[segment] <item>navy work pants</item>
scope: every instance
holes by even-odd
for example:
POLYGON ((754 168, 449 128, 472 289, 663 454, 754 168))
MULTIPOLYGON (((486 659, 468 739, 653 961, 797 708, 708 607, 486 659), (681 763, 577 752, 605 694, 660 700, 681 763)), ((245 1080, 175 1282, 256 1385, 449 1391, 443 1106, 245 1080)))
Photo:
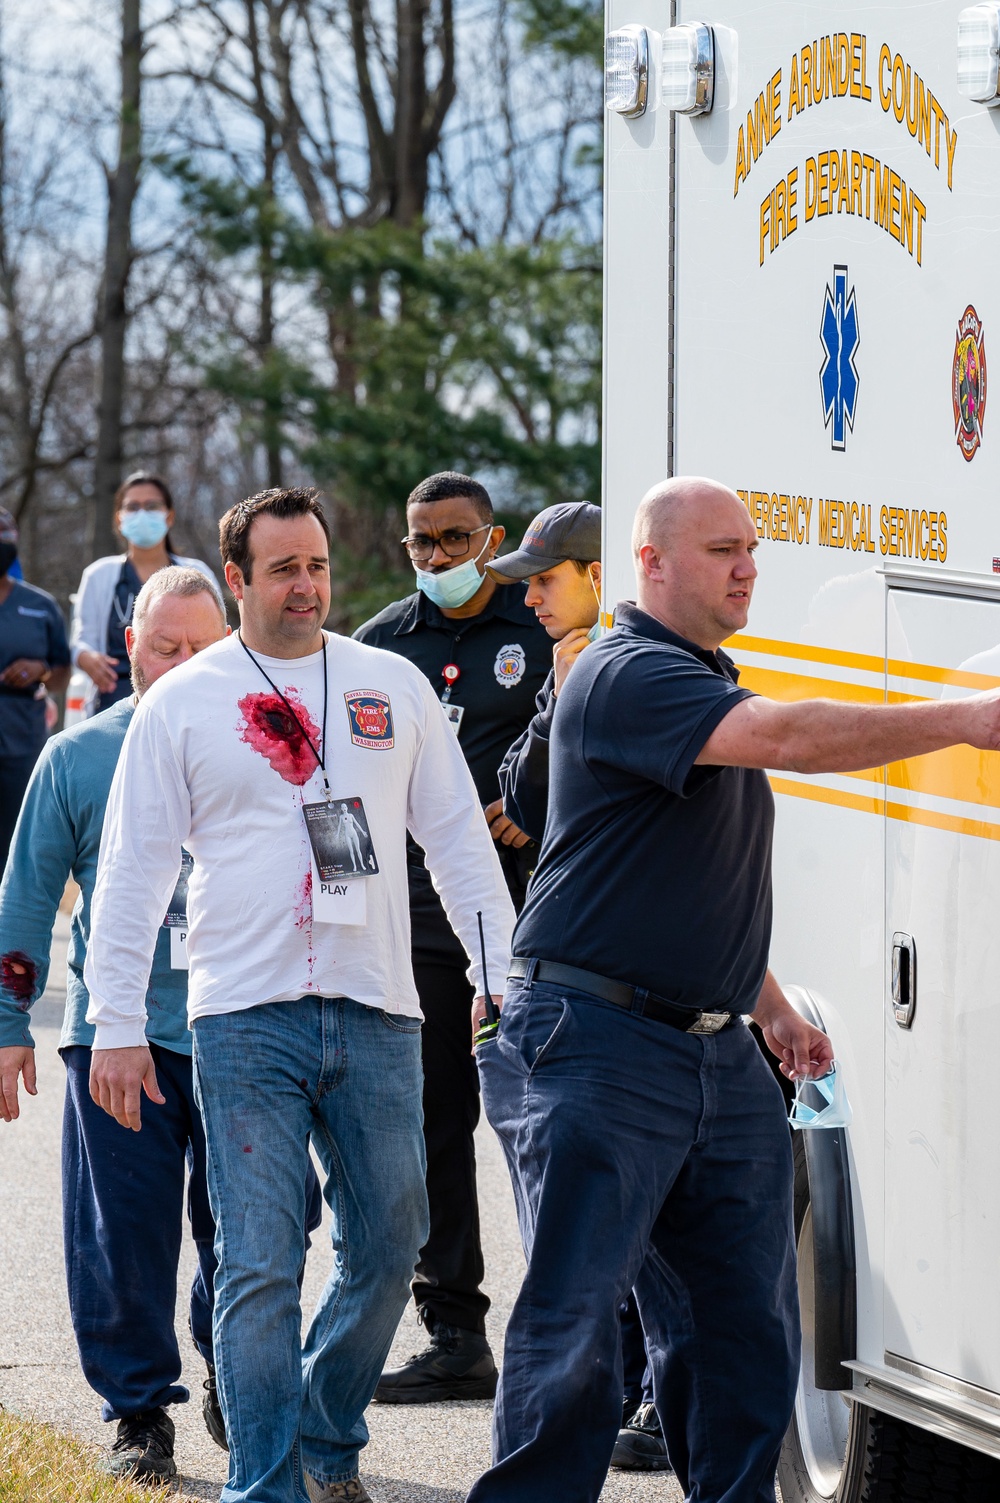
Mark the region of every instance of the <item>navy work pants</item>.
POLYGON ((191 1057, 151 1045, 163 1106, 142 1099, 142 1132, 127 1131, 89 1097, 91 1049, 76 1045, 61 1051, 67 1070, 62 1152, 64 1240, 70 1309, 84 1376, 103 1400, 102 1417, 109 1421, 189 1398, 187 1388, 179 1384, 181 1359, 174 1329, 177 1271, 182 1235, 186 1160, 192 1164, 187 1206, 199 1260, 190 1300, 191 1332, 202 1356, 210 1359, 214 1228, 206 1186, 204 1134, 193 1094, 191 1057))
POLYGON ((494 1465, 472 1488, 470 1503, 594 1503, 602 1488, 621 1419, 620 1305, 634 1285, 647 1342, 657 1407, 671 1460, 689 1503, 773 1503, 776 1460, 793 1404, 799 1361, 799 1331, 793 1242, 791 1153, 781 1093, 747 1028, 737 1024, 716 1036, 690 1035, 578 992, 532 982, 509 983, 499 1034, 477 1050, 487 1117, 498 1133, 509 1164, 528 1267, 508 1326, 493 1434, 494 1465))
POLYGON ((427 1167, 426 1181, 429 1209, 429 1233, 418 1260, 412 1284, 414 1303, 431 1321, 486 1335, 485 1317, 491 1301, 480 1288, 485 1274, 480 1229, 474 1133, 480 1117, 479 1079, 471 1050, 471 1013, 474 994, 463 967, 432 965, 415 958, 413 971, 422 1011, 423 1127, 427 1167))
MULTIPOLYGON (((206 1183, 204 1134, 193 1091, 191 1058, 153 1044, 151 1048, 164 1106, 142 1099, 142 1132, 128 1131, 90 1099, 91 1049, 76 1045, 61 1050, 67 1073, 62 1144, 64 1244, 70 1311, 83 1371, 88 1383, 103 1398, 102 1418, 115 1420, 189 1398, 188 1389, 178 1382, 182 1365, 174 1328, 177 1276, 184 1212, 185 1162, 191 1167, 186 1206, 199 1259, 188 1304, 191 1334, 202 1357, 211 1361, 215 1230, 206 1183)), ((314 1230, 321 1218, 321 1191, 310 1162, 307 1186, 307 1230, 314 1230)))

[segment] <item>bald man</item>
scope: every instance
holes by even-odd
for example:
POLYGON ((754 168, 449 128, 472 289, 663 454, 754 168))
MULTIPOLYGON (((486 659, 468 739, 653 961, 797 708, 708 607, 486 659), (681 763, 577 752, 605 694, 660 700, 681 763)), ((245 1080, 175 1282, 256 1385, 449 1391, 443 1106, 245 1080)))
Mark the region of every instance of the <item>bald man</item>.
POLYGON ((705 1503, 774 1503, 774 1472, 794 1398, 799 1362, 790 1145, 781 1091, 743 1020, 751 1014, 786 1076, 823 1076, 832 1065, 832 1043, 794 1012, 769 971, 773 802, 764 769, 848 772, 964 743, 1000 749, 1000 692, 953 702, 892 706, 773 702, 744 691, 721 643, 746 625, 756 575, 754 526, 735 494, 713 481, 685 478, 659 484, 640 503, 633 534, 638 600, 619 607, 614 630, 582 654, 558 697, 551 730, 549 817, 539 862, 517 930, 499 1033, 477 1048, 486 1113, 502 1141, 511 1170, 528 1267, 507 1331, 494 1425, 494 1465, 473 1487, 468 1503, 589 1503, 601 1492, 621 1418, 618 1306, 634 1284, 647 1337, 656 1401, 672 1464, 686 1496, 705 1503))

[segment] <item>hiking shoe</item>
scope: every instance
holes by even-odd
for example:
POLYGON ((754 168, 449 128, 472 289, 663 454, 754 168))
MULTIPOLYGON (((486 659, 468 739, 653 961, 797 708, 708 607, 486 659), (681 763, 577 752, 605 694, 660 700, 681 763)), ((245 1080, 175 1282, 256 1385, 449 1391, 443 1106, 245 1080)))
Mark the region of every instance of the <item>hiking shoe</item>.
POLYGON ((215 1365, 207 1362, 208 1375, 203 1384, 205 1396, 202 1403, 202 1411, 207 1431, 215 1443, 225 1451, 229 1450, 224 1420, 218 1394, 215 1365))
POLYGON ((174 1424, 163 1407, 159 1407, 119 1420, 116 1440, 111 1449, 110 1470, 114 1476, 142 1482, 166 1482, 177 1476, 177 1470, 173 1457, 175 1430, 174 1424))
POLYGON ((656 1408, 652 1403, 642 1403, 619 1434, 610 1463, 613 1468, 632 1471, 672 1471, 656 1408))
POLYGON ((486 1336, 435 1322, 429 1326, 430 1342, 425 1351, 412 1355, 400 1368, 384 1370, 374 1394, 375 1401, 383 1403, 410 1404, 459 1399, 491 1399, 495 1396, 498 1378, 496 1366, 486 1336))
POLYGON ((339 1482, 323 1483, 306 1473, 307 1492, 312 1503, 372 1503, 370 1496, 358 1477, 339 1482))

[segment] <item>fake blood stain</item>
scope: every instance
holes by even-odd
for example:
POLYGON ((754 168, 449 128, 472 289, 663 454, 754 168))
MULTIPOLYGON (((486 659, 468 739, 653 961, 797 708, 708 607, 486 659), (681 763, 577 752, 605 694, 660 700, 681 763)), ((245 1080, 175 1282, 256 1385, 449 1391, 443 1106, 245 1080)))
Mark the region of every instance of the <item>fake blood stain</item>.
POLYGON ((295 900, 295 927, 300 930, 305 930, 311 926, 312 912, 312 872, 310 868, 306 873, 296 891, 295 900))
POLYGON ((277 693, 249 694, 237 702, 244 722, 237 728, 242 741, 268 760, 271 767, 287 782, 303 787, 317 767, 317 759, 305 736, 311 738, 314 746, 319 746, 320 732, 304 706, 292 690, 285 693, 286 704, 277 693))
POLYGON ((37 977, 37 967, 27 954, 19 950, 15 950, 0 956, 0 986, 12 996, 22 1010, 26 1010, 31 1001, 37 977))

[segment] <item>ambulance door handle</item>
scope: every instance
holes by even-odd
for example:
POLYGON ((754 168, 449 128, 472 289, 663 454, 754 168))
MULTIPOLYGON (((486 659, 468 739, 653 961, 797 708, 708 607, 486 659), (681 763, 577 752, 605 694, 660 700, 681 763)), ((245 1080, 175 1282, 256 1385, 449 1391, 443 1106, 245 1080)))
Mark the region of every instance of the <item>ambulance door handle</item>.
POLYGON ((895 932, 892 938, 892 997, 895 1019, 899 1027, 909 1029, 912 1025, 916 1001, 916 947, 913 937, 903 932, 895 932))

